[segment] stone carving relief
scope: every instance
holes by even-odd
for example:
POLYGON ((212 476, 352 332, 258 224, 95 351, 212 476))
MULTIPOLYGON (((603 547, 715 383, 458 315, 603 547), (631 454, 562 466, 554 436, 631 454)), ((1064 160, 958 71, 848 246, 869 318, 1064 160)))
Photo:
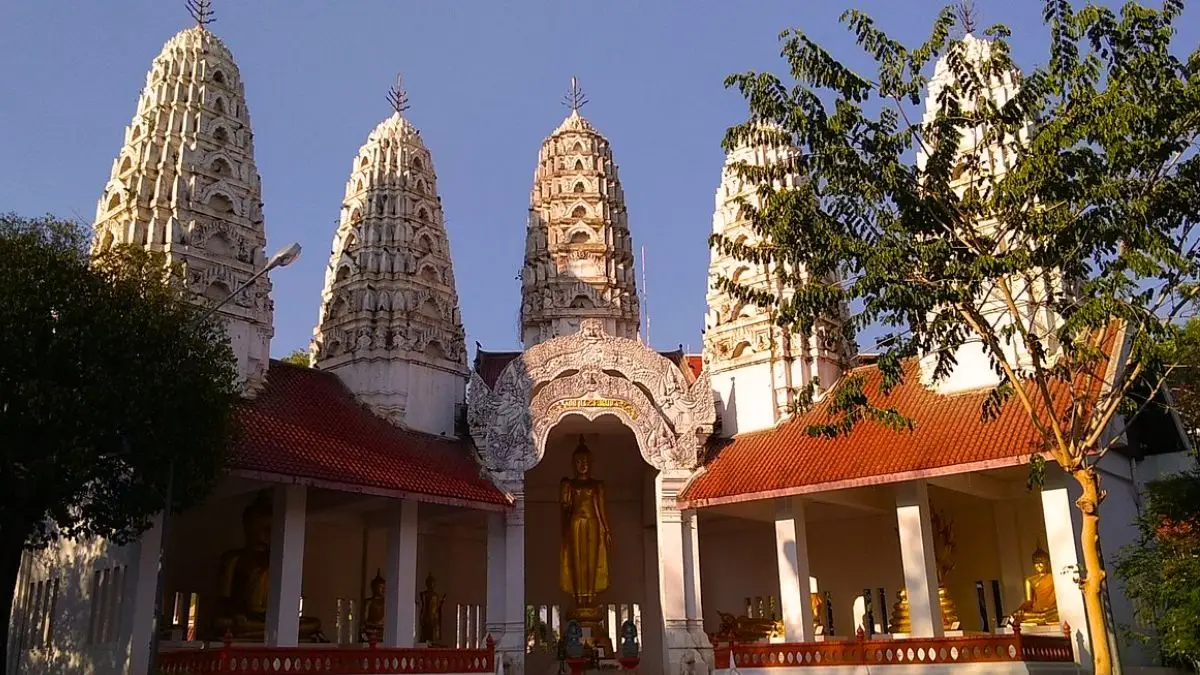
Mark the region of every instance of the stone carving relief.
POLYGON ((578 333, 543 341, 510 362, 491 389, 476 372, 472 374, 468 406, 468 423, 486 469, 496 472, 525 471, 540 462, 548 432, 566 413, 580 414, 591 419, 605 413, 617 414, 634 432, 645 460, 657 468, 695 468, 702 446, 712 431, 716 417, 711 384, 706 372, 690 385, 678 366, 637 341, 605 334, 602 321, 583 319, 578 333), (608 401, 604 406, 593 402, 608 401))

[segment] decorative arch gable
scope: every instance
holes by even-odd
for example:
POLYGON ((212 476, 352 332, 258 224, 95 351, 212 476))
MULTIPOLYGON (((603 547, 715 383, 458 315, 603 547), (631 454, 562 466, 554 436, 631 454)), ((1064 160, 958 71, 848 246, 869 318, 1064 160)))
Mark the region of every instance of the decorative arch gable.
POLYGON ((612 412, 633 429, 644 458, 658 469, 692 469, 697 465, 701 448, 711 433, 716 416, 710 379, 706 370, 691 386, 678 366, 635 340, 607 335, 600 321, 585 318, 578 333, 538 343, 508 365, 491 389, 476 372, 472 374, 468 405, 468 423, 486 469, 495 472, 525 471, 537 464, 543 455, 546 434, 563 415, 572 412, 593 417, 612 412), (600 405, 579 402, 602 399, 614 402, 609 406, 622 410, 592 410, 600 405), (637 422, 638 415, 648 421, 637 422))

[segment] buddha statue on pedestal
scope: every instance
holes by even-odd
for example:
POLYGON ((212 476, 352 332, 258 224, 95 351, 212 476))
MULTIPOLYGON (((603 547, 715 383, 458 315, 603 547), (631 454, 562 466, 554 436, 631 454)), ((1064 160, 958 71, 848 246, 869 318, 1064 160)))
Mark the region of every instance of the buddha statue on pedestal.
MULTIPOLYGON (((260 641, 265 639, 270 577, 270 550, 272 507, 269 490, 263 490, 243 512, 243 525, 245 544, 242 548, 225 553, 221 559, 218 583, 217 615, 213 623, 216 639, 230 633, 235 640, 260 641)), ((320 620, 312 617, 300 617, 299 636, 302 641, 326 641, 320 632, 320 620)))
POLYGON ((371 595, 363 600, 362 610, 363 622, 361 641, 366 642, 380 642, 383 638, 386 613, 386 602, 385 598, 386 582, 381 575, 381 570, 377 570, 377 574, 370 584, 371 595))
POLYGON ((593 643, 606 647, 606 654, 612 651, 603 626, 605 615, 597 601, 597 595, 609 588, 612 538, 603 482, 592 478, 590 473, 591 453, 581 437, 572 457, 574 477, 561 479, 560 490, 562 540, 560 548, 560 588, 573 597, 574 606, 568 613, 568 618, 577 620, 582 628, 589 629, 593 643))
POLYGON ((1013 624, 1042 626, 1059 624, 1059 620, 1053 576, 1050 572, 1050 559, 1048 553, 1039 546, 1032 555, 1034 574, 1026 578, 1024 584, 1025 600, 1010 617, 1013 624))
POLYGON ((445 594, 439 595, 435 588, 436 581, 430 573, 425 580, 425 590, 420 593, 418 599, 419 610, 418 641, 433 646, 439 646, 441 639, 442 609, 444 604, 445 594))
MULTIPOLYGON (((893 606, 890 619, 889 632, 894 633, 911 633, 911 622, 908 597, 906 588, 901 588, 897 593, 897 601, 893 606)), ((951 598, 945 586, 938 586, 938 599, 942 617, 943 630, 956 630, 961 626, 955 604, 951 598)))

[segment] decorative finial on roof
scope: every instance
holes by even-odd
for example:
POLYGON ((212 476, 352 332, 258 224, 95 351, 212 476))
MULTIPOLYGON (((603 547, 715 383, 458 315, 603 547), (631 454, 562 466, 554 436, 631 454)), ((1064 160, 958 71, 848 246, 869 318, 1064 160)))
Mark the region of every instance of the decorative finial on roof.
POLYGON ((188 12, 200 27, 206 27, 215 21, 211 0, 185 0, 185 4, 188 12))
POLYGON ((575 112, 588 103, 587 97, 579 86, 577 78, 572 75, 570 88, 563 100, 563 104, 575 112))
POLYGON ((965 34, 972 34, 976 26, 977 13, 973 0, 958 0, 955 4, 955 12, 958 17, 965 34))
POLYGON ((409 109, 409 103, 407 94, 403 88, 402 79, 402 75, 397 75, 395 82, 389 91, 387 98, 392 107, 396 113, 402 113, 409 109))

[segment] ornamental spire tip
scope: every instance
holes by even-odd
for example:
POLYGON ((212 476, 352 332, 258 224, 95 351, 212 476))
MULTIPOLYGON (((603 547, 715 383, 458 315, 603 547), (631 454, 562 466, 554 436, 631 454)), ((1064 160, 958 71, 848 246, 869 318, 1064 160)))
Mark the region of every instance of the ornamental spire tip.
POLYGON ((402 79, 402 75, 398 74, 393 85, 389 90, 387 98, 393 109, 397 114, 401 114, 409 108, 408 96, 403 87, 402 79))
POLYGON ((579 86, 577 78, 572 75, 570 88, 566 96, 564 96, 563 103, 566 107, 570 108, 572 112, 578 112, 578 110, 588 103, 587 97, 579 86))

